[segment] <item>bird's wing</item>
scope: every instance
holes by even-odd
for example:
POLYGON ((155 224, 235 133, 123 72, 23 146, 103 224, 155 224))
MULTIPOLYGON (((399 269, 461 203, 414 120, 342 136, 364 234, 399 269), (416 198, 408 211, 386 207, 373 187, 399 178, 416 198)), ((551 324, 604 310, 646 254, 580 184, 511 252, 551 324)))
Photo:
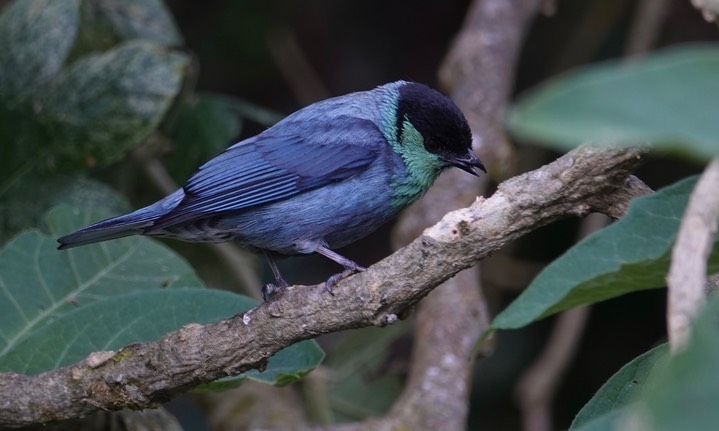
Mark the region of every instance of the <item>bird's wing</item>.
POLYGON ((239 210, 288 198, 301 193, 352 177, 364 171, 377 157, 385 143, 383 136, 376 126, 369 120, 345 116, 340 116, 329 121, 325 119, 295 124, 287 123, 277 130, 269 129, 255 138, 235 145, 201 167, 184 186, 185 198, 174 208, 156 221, 148 231, 156 230, 226 212, 239 210))

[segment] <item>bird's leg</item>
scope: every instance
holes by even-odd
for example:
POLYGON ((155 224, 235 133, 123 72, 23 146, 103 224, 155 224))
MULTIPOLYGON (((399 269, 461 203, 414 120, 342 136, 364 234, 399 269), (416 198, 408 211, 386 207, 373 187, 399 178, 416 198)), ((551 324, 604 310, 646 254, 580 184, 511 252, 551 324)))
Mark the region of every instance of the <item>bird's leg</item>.
POLYGON ((365 271, 366 269, 354 262, 323 246, 318 246, 315 251, 316 252, 334 261, 343 266, 345 270, 328 278, 325 284, 326 289, 330 294, 334 295, 333 290, 334 285, 341 280, 355 273, 365 271))
POLYGON ((284 279, 281 274, 274 258, 269 252, 263 250, 263 253, 270 266, 272 273, 276 280, 277 284, 268 283, 264 285, 261 291, 261 295, 264 301, 267 302, 269 297, 273 296, 276 292, 285 288, 289 285, 284 279))

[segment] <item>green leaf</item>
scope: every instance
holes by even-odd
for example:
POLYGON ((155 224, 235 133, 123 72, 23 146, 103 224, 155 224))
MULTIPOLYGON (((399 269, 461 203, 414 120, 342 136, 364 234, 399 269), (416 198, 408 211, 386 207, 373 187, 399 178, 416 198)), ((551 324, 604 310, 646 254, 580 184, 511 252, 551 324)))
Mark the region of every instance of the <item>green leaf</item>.
POLYGON ((161 0, 94 0, 82 2, 83 26, 81 37, 84 44, 97 46, 97 39, 110 43, 135 39, 143 39, 167 46, 178 46, 182 44, 182 38, 169 11, 161 0))
POLYGON ((650 372, 659 358, 667 354, 667 345, 663 344, 639 356, 624 366, 606 382, 580 411, 575 418, 570 428, 573 431, 604 430, 611 430, 622 413, 629 403, 635 399, 647 381, 650 372))
POLYGON ((719 359, 719 296, 713 295, 692 325, 691 338, 687 348, 678 354, 665 356, 658 361, 653 369, 636 402, 631 405, 625 423, 633 423, 637 419, 647 427, 643 429, 662 431, 715 430, 719 420, 719 410, 716 402, 719 398, 719 374, 716 369, 719 359))
POLYGON ((659 149, 694 158, 710 158, 719 153, 719 124, 716 120, 715 106, 719 96, 719 45, 714 44, 680 46, 656 52, 637 62, 613 61, 569 73, 545 84, 527 94, 513 108, 508 119, 508 126, 513 133, 523 138, 539 141, 562 150, 567 150, 584 143, 633 146, 650 143, 659 149))
MULTIPOLYGON (((252 299, 228 292, 205 289, 186 262, 172 251, 156 241, 140 237, 127 238, 63 251, 57 251, 55 237, 102 218, 99 214, 61 205, 48 212, 46 220, 53 235, 48 236, 35 231, 23 232, 0 250, 0 369, 26 373, 37 373, 77 361, 93 351, 115 349, 130 343, 153 340, 190 322, 209 323, 231 316, 256 305, 252 299)), ((305 341, 286 348, 272 357, 263 373, 253 371, 203 386, 208 390, 236 386, 246 378, 277 385, 284 385, 303 377, 322 361, 324 354, 314 341, 305 341)), ((108 199, 107 194, 100 192, 99 196, 87 195, 91 199, 108 199)))
POLYGON ((255 370, 251 370, 243 374, 243 376, 252 380, 279 386, 284 386, 300 379, 310 372, 320 364, 324 358, 324 352, 317 344, 314 340, 297 343, 279 352, 271 358, 266 369, 262 372, 255 370))
POLYGON ((232 140, 239 136, 242 126, 242 118, 234 112, 223 97, 210 94, 197 94, 182 106, 176 120, 177 126, 173 132, 174 151, 168 161, 168 168, 177 182, 184 182, 200 165, 232 144, 232 140))
POLYGON ((328 385, 328 396, 332 408, 339 421, 357 420, 379 416, 387 412, 402 391, 404 380, 400 373, 388 371, 394 367, 394 359, 392 345, 408 332, 409 326, 403 322, 386 328, 364 328, 353 331, 331 352, 329 365, 333 370, 332 378, 328 385))
POLYGON ((77 34, 79 23, 78 0, 24 0, 12 2, 5 10, 0 17, 0 55, 0 96, 6 103, 10 100, 16 101, 24 98, 31 94, 37 86, 54 76, 60 69, 68 54, 77 34))
MULTIPOLYGON (((102 208, 104 213, 110 216, 129 211, 129 206, 122 196, 108 185, 88 177, 79 175, 67 177, 53 177, 53 182, 56 187, 45 183, 45 187, 51 188, 54 193, 49 199, 50 205, 55 206, 66 204, 82 211, 94 213, 98 211, 98 208, 102 208)), ((75 225, 71 228, 78 228, 86 226, 84 218, 75 217, 72 222, 75 225)), ((50 214, 49 220, 55 222, 65 212, 60 210, 50 214)), ((54 232, 61 233, 56 226, 54 232)))
MULTIPOLYGON (((671 250, 687 201, 696 181, 695 177, 677 183, 654 194, 635 199, 624 218, 584 239, 545 268, 519 297, 494 319, 492 327, 496 329, 517 328, 557 312, 579 305, 597 302, 631 292, 664 286, 670 259, 671 250)), ((714 252, 709 262, 709 271, 719 271, 719 253, 714 252)))
POLYGON ((38 105, 38 90, 56 75, 66 60, 75 39, 79 25, 78 0, 27 0, 13 2, 7 6, 0 17, 0 99, 0 173, 0 196, 45 160, 39 148, 46 139, 37 126, 36 120, 38 105))
POLYGON ((57 156, 75 163, 92 158, 101 164, 107 164, 121 159, 125 153, 148 137, 155 129, 180 90, 188 62, 186 56, 145 41, 132 41, 104 53, 83 57, 61 73, 44 91, 47 96, 41 104, 42 114, 39 118, 52 141, 47 144, 57 156))
POLYGON ((605 414, 587 422, 578 427, 569 429, 572 431, 604 431, 623 430, 620 428, 622 416, 626 412, 626 408, 618 407, 610 411, 605 414))
POLYGON ((663 431, 714 430, 719 422, 719 411, 716 407, 716 401, 719 397, 719 376, 716 372, 716 365, 719 360, 719 296, 714 295, 709 301, 692 325, 690 342, 685 350, 673 355, 668 354, 666 345, 660 346, 640 356, 625 366, 606 383, 580 412, 571 427, 571 431, 604 431, 641 429, 663 431))
POLYGON ((12 350, 24 339, 36 331, 49 321, 57 318, 79 306, 85 306, 93 302, 117 295, 135 291, 171 287, 203 287, 187 263, 168 248, 157 242, 146 238, 134 237, 62 251, 57 250, 56 237, 61 233, 65 234, 80 226, 99 220, 98 214, 84 213, 66 206, 61 206, 50 211, 46 220, 54 235, 46 235, 36 231, 26 231, 16 237, 0 249, 0 357, 12 350))
POLYGON ((157 127, 181 88, 189 60, 184 54, 173 52, 149 39, 162 43, 177 42, 179 37, 170 16, 159 0, 137 0, 125 1, 103 0, 82 2, 80 8, 78 0, 23 0, 12 2, 0 17, 0 60, 0 142, 0 196, 23 180, 62 168, 77 168, 111 163, 123 157, 127 151, 147 138, 157 127), (98 34, 89 35, 96 52, 100 46, 104 52, 83 56, 82 39, 74 44, 80 28, 79 40, 94 28, 112 28, 124 38, 143 38, 113 48, 114 40, 105 43, 98 34))
POLYGON ((93 211, 97 208, 102 208, 110 212, 105 214, 106 216, 128 211, 127 203, 118 194, 105 184, 82 176, 54 176, 50 178, 42 178, 28 176, 1 197, 0 212, 0 245, 8 240, 18 232, 38 226, 44 225, 44 215, 50 208, 59 204, 65 203, 82 210, 93 211))
MULTIPOLYGON (((230 292, 211 289, 172 289, 168 290, 145 290, 104 299, 81 307, 54 320, 25 339, 0 359, 0 371, 10 371, 26 374, 35 374, 79 361, 94 351, 116 350, 128 344, 159 339, 165 334, 189 323, 205 324, 218 321, 244 311, 256 305, 252 299, 230 292)), ((289 347, 270 358, 266 370, 261 373, 255 370, 244 373, 240 379, 250 378, 267 383, 286 384, 299 378, 317 366, 323 358, 323 354, 314 341, 305 341, 289 347)))
POLYGON ((245 119, 253 121, 265 126, 273 124, 282 118, 279 114, 252 104, 240 99, 224 95, 209 93, 200 93, 192 96, 180 107, 171 135, 173 139, 173 151, 168 161, 168 169, 178 183, 183 183, 202 164, 236 142, 242 130, 245 119))

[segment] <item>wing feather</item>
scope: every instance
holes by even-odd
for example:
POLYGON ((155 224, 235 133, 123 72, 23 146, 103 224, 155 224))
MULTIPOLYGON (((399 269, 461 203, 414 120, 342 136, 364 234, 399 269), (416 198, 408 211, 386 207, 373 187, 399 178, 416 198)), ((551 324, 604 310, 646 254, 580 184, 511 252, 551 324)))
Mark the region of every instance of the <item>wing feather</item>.
POLYGON ((359 174, 367 169, 386 145, 383 135, 371 121, 348 116, 341 116, 330 120, 294 121, 280 123, 257 136, 236 144, 201 167, 184 186, 185 198, 173 209, 155 222, 148 232, 186 223, 227 212, 240 210, 285 199, 359 174))

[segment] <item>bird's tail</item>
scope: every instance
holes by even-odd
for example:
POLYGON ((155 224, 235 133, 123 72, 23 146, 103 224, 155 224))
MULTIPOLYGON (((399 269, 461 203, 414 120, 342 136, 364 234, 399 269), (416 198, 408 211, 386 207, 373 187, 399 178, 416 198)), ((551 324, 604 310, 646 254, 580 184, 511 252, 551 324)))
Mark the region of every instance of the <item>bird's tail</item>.
POLYGON ((58 249, 62 250, 79 246, 135 235, 143 234, 147 228, 151 227, 157 219, 176 206, 184 196, 183 190, 179 189, 178 191, 155 203, 132 213, 104 220, 81 229, 62 237, 57 240, 59 244, 58 249))
POLYGON ((99 222, 62 237, 57 240, 59 244, 58 249, 62 250, 83 245, 140 234, 143 233, 144 228, 152 225, 152 220, 142 219, 135 217, 135 212, 127 215, 112 218, 99 222))

